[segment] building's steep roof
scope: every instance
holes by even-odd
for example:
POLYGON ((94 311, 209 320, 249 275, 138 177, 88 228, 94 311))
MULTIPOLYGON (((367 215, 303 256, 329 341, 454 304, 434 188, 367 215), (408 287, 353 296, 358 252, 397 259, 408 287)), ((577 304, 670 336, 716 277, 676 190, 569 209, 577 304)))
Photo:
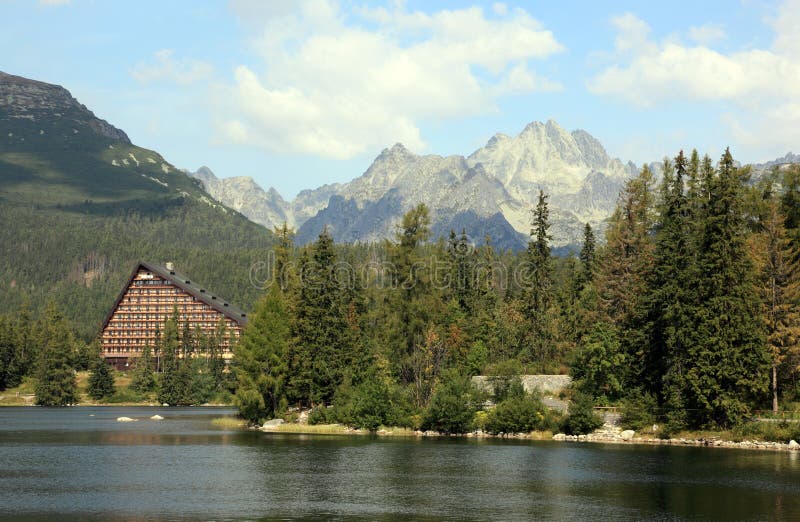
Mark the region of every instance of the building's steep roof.
POLYGON ((226 300, 209 292, 188 277, 164 266, 148 262, 140 262, 135 267, 102 325, 102 330, 104 330, 137 273, 143 268, 157 276, 169 281, 174 285, 228 318, 243 326, 247 323, 247 315, 243 310, 231 304, 226 300))

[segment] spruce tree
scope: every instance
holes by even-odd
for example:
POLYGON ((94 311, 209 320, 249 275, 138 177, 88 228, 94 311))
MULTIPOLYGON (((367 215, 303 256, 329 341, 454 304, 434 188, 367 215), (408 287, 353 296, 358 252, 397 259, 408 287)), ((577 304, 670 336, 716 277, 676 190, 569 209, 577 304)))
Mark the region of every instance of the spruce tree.
POLYGON ((185 374, 181 367, 185 361, 180 360, 181 346, 178 323, 179 317, 177 307, 166 321, 158 342, 158 351, 161 359, 160 364, 162 371, 159 382, 158 391, 158 401, 171 406, 186 404, 186 399, 189 394, 188 387, 189 383, 185 379, 185 374))
POLYGON ((703 275, 697 283, 698 303, 693 313, 696 323, 693 329, 695 339, 688 345, 684 361, 684 406, 687 410, 689 424, 693 426, 729 426, 742 421, 749 412, 750 404, 764 397, 769 381, 770 360, 759 315, 759 303, 754 284, 754 269, 746 247, 746 234, 742 203, 742 191, 744 180, 734 164, 730 151, 726 150, 722 157, 715 177, 706 177, 709 196, 705 209, 705 217, 697 255, 699 272, 703 275))
POLYGON ((429 209, 422 203, 405 213, 397 230, 395 241, 388 249, 389 259, 391 263, 391 292, 387 297, 385 319, 388 324, 388 334, 391 341, 396 348, 387 354, 401 382, 410 383, 414 378, 411 358, 416 348, 424 342, 425 331, 436 311, 437 303, 433 302, 436 297, 429 272, 425 270, 425 263, 420 254, 421 247, 430 236, 430 220, 429 209))
POLYGON ((55 302, 51 301, 47 306, 43 319, 40 324, 40 338, 41 346, 37 362, 36 404, 44 406, 62 406, 78 403, 78 397, 75 371, 70 364, 73 355, 74 341, 72 334, 64 318, 55 302))
POLYGON ((0 316, 0 391, 17 386, 21 379, 21 374, 17 348, 15 341, 15 333, 11 321, 4 316, 0 316))
POLYGON ((349 351, 352 347, 347 345, 348 337, 347 310, 344 302, 346 291, 337 274, 337 256, 332 238, 326 228, 312 247, 310 259, 304 260, 301 287, 296 304, 295 334, 292 357, 294 364, 293 372, 295 399, 307 404, 329 403, 348 366, 349 351))
POLYGON ((133 391, 140 393, 145 393, 155 390, 156 385, 155 376, 153 372, 152 351, 149 344, 143 348, 141 356, 136 360, 132 376, 130 387, 133 391))
POLYGON ((259 301, 247 324, 235 349, 235 372, 238 383, 236 398, 240 414, 250 422, 256 423, 263 419, 274 417, 285 409, 287 403, 286 392, 288 367, 287 358, 291 334, 289 312, 284 294, 279 285, 273 284, 259 301))
POLYGON ((88 387, 87 391, 90 397, 96 400, 100 400, 113 395, 115 391, 113 374, 108 364, 101 356, 95 356, 90 363, 90 376, 88 380, 88 387))
POLYGON ((524 290, 525 309, 530 328, 528 341, 531 351, 530 355, 543 365, 546 359, 552 355, 552 328, 551 308, 553 300, 553 274, 550 248, 548 196, 540 189, 537 205, 533 214, 533 222, 525 258, 528 275, 523 283, 527 286, 524 290))
POLYGON ((597 266, 596 251, 596 241, 594 233, 589 223, 586 223, 584 227, 583 242, 579 257, 581 264, 581 268, 580 277, 576 278, 581 282, 581 288, 587 284, 591 284, 594 279, 597 266))
POLYGON ((664 161, 658 223, 656 232, 653 268, 649 280, 649 289, 643 300, 649 322, 649 349, 645 352, 636 385, 652 393, 660 395, 675 415, 683 411, 684 378, 688 344, 695 343, 693 317, 696 298, 693 294, 695 270, 691 263, 694 246, 691 238, 692 227, 689 203, 685 193, 685 182, 687 175, 687 161, 682 150, 675 159, 674 166, 669 160, 664 161))

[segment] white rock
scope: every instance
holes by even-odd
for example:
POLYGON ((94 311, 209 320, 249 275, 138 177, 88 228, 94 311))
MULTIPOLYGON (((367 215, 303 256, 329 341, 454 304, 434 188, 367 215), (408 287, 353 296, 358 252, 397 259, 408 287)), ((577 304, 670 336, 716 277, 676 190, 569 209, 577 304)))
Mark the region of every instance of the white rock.
POLYGON ((284 419, 279 419, 275 418, 277 419, 272 419, 264 422, 262 426, 262 428, 274 428, 281 425, 285 423, 284 419))
POLYGON ((116 418, 117 422, 134 422, 137 420, 129 417, 123 416, 116 418))
POLYGON ((621 432, 620 436, 623 440, 627 441, 631 440, 634 436, 635 433, 634 430, 625 430, 621 432))
POLYGON ((167 407, 170 405, 167 403, 163 403, 162 405, 163 407, 167 407))
POLYGON ((788 444, 789 448, 792 449, 796 449, 800 448, 800 444, 796 441, 794 440, 790 440, 788 444))
POLYGON ((150 420, 162 420, 165 418, 157 414, 150 417, 150 420))
POLYGON ((565 434, 561 433, 556 433, 558 434, 553 435, 552 439, 554 440, 561 441, 565 441, 567 437, 565 434))

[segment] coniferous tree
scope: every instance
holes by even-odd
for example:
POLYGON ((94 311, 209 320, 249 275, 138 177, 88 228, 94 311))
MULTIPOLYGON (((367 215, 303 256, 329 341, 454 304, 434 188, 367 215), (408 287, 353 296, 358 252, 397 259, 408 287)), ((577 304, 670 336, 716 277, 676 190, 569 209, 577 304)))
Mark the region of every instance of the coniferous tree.
POLYGON ((55 302, 51 301, 47 307, 44 318, 40 324, 40 337, 41 347, 37 363, 36 403, 43 406, 63 406, 78 403, 78 397, 75 371, 70 364, 73 356, 74 340, 71 332, 64 318, 55 302))
POLYGON ((178 322, 180 318, 176 307, 171 317, 167 319, 158 341, 158 350, 161 360, 161 373, 158 390, 158 398, 159 402, 173 406, 186 404, 186 399, 189 394, 188 384, 185 379, 185 374, 180 370, 183 363, 180 358, 181 344, 178 322))
POLYGON ((682 150, 675 159, 674 165, 668 161, 664 161, 658 224, 655 242, 653 269, 650 275, 649 290, 644 299, 649 321, 649 349, 645 354, 636 384, 650 392, 662 396, 670 411, 681 415, 683 411, 684 376, 686 370, 688 345, 695 343, 693 317, 696 298, 693 294, 697 275, 691 262, 694 249, 690 208, 685 192, 685 182, 687 174, 687 161, 682 150))
POLYGON ((0 391, 17 386, 20 382, 22 377, 18 351, 15 341, 15 333, 11 321, 4 316, 0 316, 0 391))
POLYGON ((596 241, 594 233, 590 224, 586 223, 584 228, 583 241, 582 247, 579 256, 581 263, 581 268, 580 277, 576 278, 581 282, 581 288, 585 285, 590 284, 594 279, 597 264, 596 245, 596 241))
POLYGON ((141 356, 136 360, 132 376, 130 387, 133 391, 140 393, 145 393, 155 390, 156 386, 155 376, 153 372, 152 351, 149 344, 143 348, 141 356))
POLYGON ((296 305, 295 335, 292 358, 295 363, 292 373, 294 398, 303 404, 329 403, 347 368, 348 350, 348 327, 346 315, 345 292, 336 273, 337 257, 332 238, 326 228, 312 247, 311 258, 304 261, 301 286, 296 305))
POLYGON ((540 189, 537 206, 534 211, 532 228, 526 254, 526 260, 529 276, 525 282, 527 286, 524 293, 525 309, 530 328, 529 332, 528 343, 531 348, 530 356, 535 357, 541 365, 552 353, 553 340, 551 326, 552 328, 551 308, 553 300, 553 278, 550 248, 548 196, 540 189))
POLYGON ((278 284, 273 284, 258 303, 248 322, 235 349, 235 371, 238 383, 236 398, 240 414, 251 422, 256 423, 263 419, 273 417, 283 411, 287 402, 287 375, 288 371, 287 358, 291 336, 289 311, 283 291, 278 284))
POLYGON ((779 370, 786 360, 792 361, 800 338, 800 308, 797 303, 800 298, 800 275, 797 264, 792 260, 795 256, 785 227, 786 219, 782 213, 779 202, 774 198, 770 198, 767 202, 759 233, 755 235, 753 243, 753 254, 759 265, 758 284, 763 304, 763 316, 769 349, 771 354, 771 376, 772 408, 774 413, 778 413, 779 405, 779 370))
POLYGON ((113 395, 115 391, 113 374, 108 364, 102 357, 98 356, 94 357, 90 364, 90 376, 88 380, 88 386, 87 391, 90 397, 96 400, 100 400, 113 395))
POLYGON ((687 347, 684 365, 683 407, 688 413, 688 423, 692 426, 729 426, 742 420, 747 414, 752 403, 765 395, 769 379, 770 360, 766 347, 754 283, 754 270, 746 248, 746 234, 742 203, 742 190, 744 179, 734 164, 730 151, 726 150, 720 162, 717 175, 706 180, 710 196, 705 207, 705 217, 697 255, 698 268, 702 276, 697 283, 698 303, 693 314, 696 322, 693 329, 696 339, 687 347))
POLYGON ((411 361, 412 356, 417 346, 424 342, 425 332, 435 312, 436 303, 431 302, 434 297, 430 274, 425 269, 424 262, 420 257, 419 249, 430 235, 430 220, 429 209, 421 203, 404 214, 396 234, 396 242, 389 247, 389 256, 391 263, 391 293, 387 298, 387 314, 386 321, 391 324, 389 333, 396 349, 389 351, 388 355, 401 382, 409 383, 414 380, 411 361))

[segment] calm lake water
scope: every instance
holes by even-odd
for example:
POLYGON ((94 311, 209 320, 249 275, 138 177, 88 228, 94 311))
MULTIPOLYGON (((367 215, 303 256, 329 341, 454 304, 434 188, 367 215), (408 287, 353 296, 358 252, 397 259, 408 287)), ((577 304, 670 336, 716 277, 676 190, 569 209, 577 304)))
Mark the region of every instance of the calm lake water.
POLYGON ((656 447, 520 441, 432 440, 329 436, 294 436, 225 429, 211 424, 213 418, 232 414, 232 410, 208 408, 0 408, 0 518, 18 520, 99 519, 103 520, 180 519, 219 520, 277 518, 519 520, 542 519, 577 520, 665 520, 688 519, 717 520, 800 520, 800 454, 722 449, 656 447), (141 419, 134 423, 119 423, 114 420, 120 415, 141 419), (146 419, 157 412, 166 418, 159 422, 146 419))

